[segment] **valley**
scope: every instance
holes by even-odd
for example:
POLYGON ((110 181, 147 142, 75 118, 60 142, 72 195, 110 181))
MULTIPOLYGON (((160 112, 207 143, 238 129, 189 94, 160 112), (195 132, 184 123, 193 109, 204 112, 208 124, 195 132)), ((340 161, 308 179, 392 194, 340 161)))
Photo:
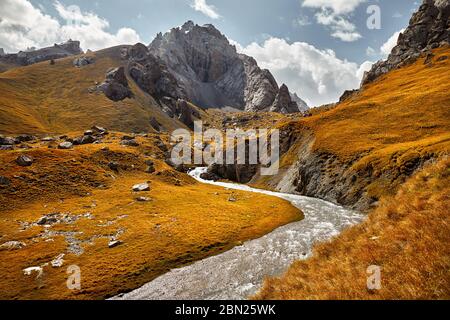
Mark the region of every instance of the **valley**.
POLYGON ((450 299, 450 56, 450 1, 423 0, 388 55, 365 72, 360 87, 343 92, 339 102, 309 108, 300 92, 295 92, 272 74, 211 24, 198 25, 191 21, 156 35, 150 43, 122 44, 94 51, 81 49, 79 40, 71 40, 48 47, 0 55, 0 300, 79 300, 258 299, 256 300, 450 299), (231 141, 231 146, 244 151, 244 164, 237 154, 208 166, 204 158, 194 165, 193 159, 177 164, 172 153, 179 139, 172 134, 182 129, 189 137, 189 151, 209 152, 217 144, 227 144, 223 139, 195 141, 194 130, 197 121, 223 138, 227 130, 266 130, 279 140, 260 143, 250 152, 249 142, 231 141), (248 162, 251 152, 258 159, 264 147, 274 147, 280 154, 274 162, 280 169, 270 176, 260 174, 267 164, 248 162), (382 286, 371 290, 366 282, 371 265, 382 270, 382 286))

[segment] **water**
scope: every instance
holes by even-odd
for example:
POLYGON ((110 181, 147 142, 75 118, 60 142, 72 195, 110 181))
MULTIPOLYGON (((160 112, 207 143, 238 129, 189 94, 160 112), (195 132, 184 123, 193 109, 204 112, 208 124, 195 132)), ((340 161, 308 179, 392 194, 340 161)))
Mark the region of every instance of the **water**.
POLYGON ((225 188, 265 194, 287 200, 304 212, 305 216, 304 220, 281 227, 259 239, 249 241, 224 253, 201 260, 183 268, 175 269, 161 276, 130 293, 112 298, 130 300, 144 299, 155 300, 175 300, 179 299, 196 300, 238 300, 245 299, 254 294, 261 288, 265 276, 281 275, 293 261, 306 258, 311 255, 312 248, 315 243, 325 241, 339 234, 342 230, 363 220, 364 216, 356 212, 319 199, 289 194, 279 193, 252 188, 248 186, 230 183, 208 181, 200 178, 201 174, 205 172, 207 168, 198 168, 188 173, 195 179, 203 183, 221 186, 225 188))

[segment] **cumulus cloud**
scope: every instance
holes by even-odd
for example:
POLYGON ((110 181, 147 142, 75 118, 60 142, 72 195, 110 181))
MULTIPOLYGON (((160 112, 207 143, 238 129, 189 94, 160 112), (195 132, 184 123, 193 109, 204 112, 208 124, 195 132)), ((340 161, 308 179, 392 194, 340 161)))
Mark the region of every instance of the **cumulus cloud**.
POLYGON ((218 19, 221 17, 217 12, 215 7, 206 3, 206 0, 195 0, 191 7, 200 12, 213 19, 218 19))
POLYGON ((403 29, 399 31, 394 33, 385 43, 381 46, 380 51, 382 55, 387 56, 391 53, 392 49, 397 45, 398 38, 401 33, 404 32, 405 29, 403 29))
POLYGON ((302 6, 312 8, 319 9, 315 16, 318 23, 328 27, 331 31, 331 36, 345 42, 352 42, 362 38, 361 34, 356 30, 356 26, 349 20, 349 14, 353 12, 364 0, 304 0, 302 6))
POLYGON ((0 47, 2 47, 8 52, 14 52, 25 49, 29 47, 44 47, 68 40, 69 38, 79 40, 83 49, 89 49, 96 50, 120 44, 132 44, 140 41, 140 38, 136 31, 130 28, 121 28, 114 34, 107 31, 109 27, 109 22, 95 14, 90 12, 82 12, 78 6, 65 6, 57 1, 54 4, 55 8, 58 13, 60 19, 65 20, 62 25, 57 18, 46 14, 39 8, 34 7, 28 0, 2 0, 0 3, 0 47))
POLYGON ((309 105, 316 106, 337 101, 344 91, 350 89, 358 88, 360 84, 364 72, 371 68, 372 62, 366 62, 361 65, 338 58, 333 50, 329 49, 325 50, 320 50, 307 43, 301 42, 296 42, 289 44, 286 40, 277 38, 270 38, 262 44, 253 43, 246 47, 237 46, 241 52, 254 57, 262 68, 267 68, 273 73, 279 84, 284 83, 288 85, 291 91, 296 92, 301 98, 306 100, 309 105))

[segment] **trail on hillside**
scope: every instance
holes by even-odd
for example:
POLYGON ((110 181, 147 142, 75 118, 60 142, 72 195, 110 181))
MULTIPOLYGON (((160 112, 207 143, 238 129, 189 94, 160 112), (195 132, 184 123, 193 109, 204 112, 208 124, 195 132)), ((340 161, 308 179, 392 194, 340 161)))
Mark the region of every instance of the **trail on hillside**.
POLYGON ((138 299, 159 300, 175 300, 179 299, 196 300, 238 300, 245 299, 254 294, 261 288, 265 276, 281 275, 293 261, 306 258, 311 255, 312 248, 315 243, 325 241, 339 234, 343 229, 360 222, 365 218, 362 214, 319 199, 289 194, 279 193, 252 188, 248 186, 230 183, 208 181, 200 178, 201 174, 205 172, 207 168, 198 168, 188 173, 199 182, 220 186, 225 188, 265 194, 287 200, 304 212, 305 218, 301 221, 289 224, 279 228, 261 238, 249 241, 224 253, 201 260, 183 268, 175 269, 161 276, 141 287, 129 293, 115 297, 112 299, 134 300, 138 299))

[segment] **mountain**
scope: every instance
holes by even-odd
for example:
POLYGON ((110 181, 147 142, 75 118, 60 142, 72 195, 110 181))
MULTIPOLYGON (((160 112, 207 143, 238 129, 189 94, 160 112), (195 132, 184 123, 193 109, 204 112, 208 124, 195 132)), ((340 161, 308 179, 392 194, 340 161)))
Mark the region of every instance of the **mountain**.
POLYGON ((429 51, 450 43, 450 25, 449 21, 450 11, 450 0, 424 0, 418 11, 414 14, 410 20, 409 25, 399 36, 397 45, 394 47, 387 60, 380 61, 375 64, 370 71, 365 73, 362 83, 363 85, 372 82, 380 76, 392 70, 415 61, 423 54, 433 54, 429 51))
POLYGON ((215 108, 232 107, 240 110, 251 111, 269 111, 287 113, 299 112, 298 106, 285 91, 283 86, 279 87, 271 72, 259 68, 256 61, 251 57, 237 53, 236 48, 230 44, 227 38, 211 24, 200 26, 188 20, 182 27, 172 29, 164 35, 160 33, 149 46, 149 54, 158 59, 168 72, 173 76, 176 94, 176 98, 186 99, 203 108, 215 108))
POLYGON ((3 69, 8 69, 8 67, 21 66, 25 66, 33 64, 44 61, 54 60, 74 55, 82 54, 79 41, 74 41, 70 40, 66 42, 37 50, 21 51, 15 54, 4 54, 3 49, 0 49, 0 66, 3 66, 3 69))

